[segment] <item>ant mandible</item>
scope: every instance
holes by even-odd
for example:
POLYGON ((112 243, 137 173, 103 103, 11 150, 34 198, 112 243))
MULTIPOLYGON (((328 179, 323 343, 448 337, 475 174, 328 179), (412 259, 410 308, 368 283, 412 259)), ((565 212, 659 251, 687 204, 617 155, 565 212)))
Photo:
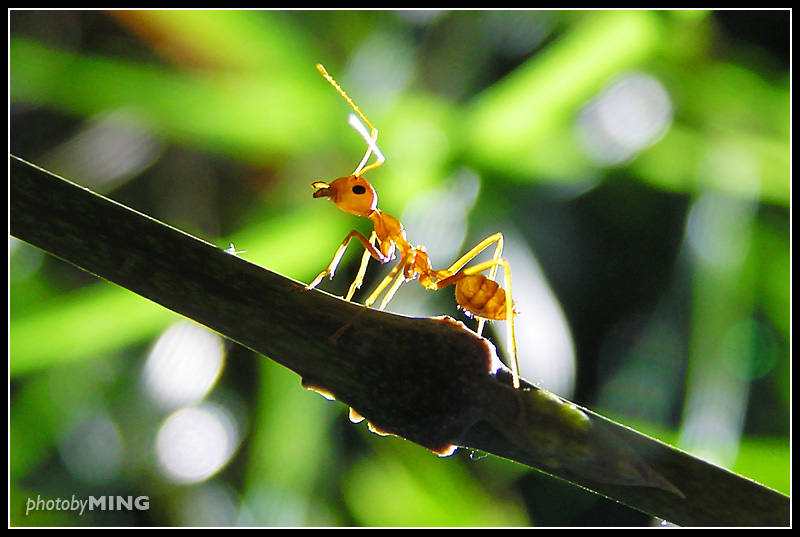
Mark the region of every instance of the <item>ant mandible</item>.
POLYGON ((365 155, 352 174, 337 179, 330 183, 318 181, 311 184, 315 190, 313 198, 327 197, 342 211, 372 220, 374 228, 369 240, 357 230, 351 231, 338 248, 331 262, 305 289, 313 289, 328 275, 331 279, 351 239, 356 238, 365 248, 358 273, 344 300, 349 301, 362 283, 370 256, 385 264, 395 259, 395 250, 399 251, 400 261, 383 280, 365 302, 366 307, 372 306, 384 290, 390 286, 378 308, 383 310, 402 284, 417 277, 423 287, 435 291, 454 284, 457 303, 469 315, 478 318, 476 333, 480 336, 487 320, 507 320, 508 348, 514 388, 520 387, 513 317, 515 313, 511 292, 511 277, 509 263, 502 257, 503 237, 501 232, 486 238, 445 270, 434 270, 423 246, 414 247, 408 242, 404 228, 400 221, 377 208, 377 194, 372 185, 362 175, 382 165, 385 160, 376 143, 378 132, 353 101, 321 64, 317 64, 317 69, 349 104, 358 116, 350 114, 349 123, 362 135, 368 146, 365 155), (496 244, 493 259, 465 268, 467 264, 492 244, 496 244), (494 281, 498 266, 502 266, 505 272, 505 290, 494 281), (377 158, 372 164, 366 165, 373 154, 377 158), (370 128, 369 133, 358 118, 370 128), (480 273, 490 270, 488 277, 480 273))

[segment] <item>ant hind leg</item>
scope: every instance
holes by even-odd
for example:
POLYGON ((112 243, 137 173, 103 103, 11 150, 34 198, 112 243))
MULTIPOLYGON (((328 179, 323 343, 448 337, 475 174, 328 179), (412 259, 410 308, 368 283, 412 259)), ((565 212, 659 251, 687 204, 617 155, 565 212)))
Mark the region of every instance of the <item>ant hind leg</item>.
MULTIPOLYGON (((453 284, 489 269, 491 274, 496 273, 497 267, 502 265, 505 276, 505 289, 498 289, 505 294, 504 312, 495 311, 493 317, 483 317, 475 312, 471 311, 479 320, 479 331, 483 328, 487 319, 505 320, 507 324, 507 351, 515 389, 520 387, 520 378, 515 335, 514 318, 515 313, 512 295, 510 266, 504 258, 488 261, 463 269, 449 277, 442 280, 438 283, 440 288, 453 284)), ((483 241, 479 246, 487 247, 492 242, 483 241)), ((463 308, 467 309, 466 304, 460 304, 463 308)), ((480 252, 479 248, 473 256, 480 252)), ((474 294, 466 298, 474 298, 474 294)), ((475 332, 480 336, 482 332, 475 332)), ((469 253, 476 251, 477 247, 469 253)), ((481 290, 476 289, 475 294, 481 290)), ((482 278, 491 279, 483 276, 482 278)))

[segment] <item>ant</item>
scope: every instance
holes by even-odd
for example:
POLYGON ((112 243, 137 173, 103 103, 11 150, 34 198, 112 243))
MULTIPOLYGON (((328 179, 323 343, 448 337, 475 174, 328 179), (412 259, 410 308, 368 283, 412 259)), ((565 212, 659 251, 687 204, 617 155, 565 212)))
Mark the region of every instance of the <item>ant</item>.
POLYGON ((347 102, 358 116, 350 113, 349 122, 361 135, 367 143, 366 153, 352 174, 327 183, 319 181, 313 182, 314 198, 328 197, 342 211, 372 220, 374 229, 369 239, 357 230, 351 231, 338 248, 330 264, 305 289, 313 289, 328 275, 331 279, 350 241, 355 238, 366 248, 357 275, 345 297, 348 302, 362 283, 370 256, 385 265, 395 259, 395 250, 399 251, 400 261, 383 280, 365 302, 366 307, 372 306, 384 290, 390 285, 378 308, 383 311, 400 286, 416 277, 423 287, 435 291, 454 284, 456 301, 467 314, 478 319, 477 334, 481 336, 486 320, 507 320, 508 346, 514 388, 520 387, 513 317, 516 313, 511 297, 511 274, 508 262, 502 257, 503 235, 498 233, 486 238, 445 270, 434 270, 423 246, 414 247, 408 241, 401 221, 377 208, 377 194, 374 188, 362 175, 380 166, 386 161, 376 144, 378 131, 336 81, 332 78, 320 63, 316 68, 347 102), (463 267, 493 243, 496 249, 491 260, 465 268, 463 267), (505 290, 494 281, 499 265, 505 270, 505 290), (373 163, 366 165, 373 154, 377 158, 373 163), (370 128, 369 133, 358 118, 370 128), (489 269, 489 277, 481 273, 489 269))

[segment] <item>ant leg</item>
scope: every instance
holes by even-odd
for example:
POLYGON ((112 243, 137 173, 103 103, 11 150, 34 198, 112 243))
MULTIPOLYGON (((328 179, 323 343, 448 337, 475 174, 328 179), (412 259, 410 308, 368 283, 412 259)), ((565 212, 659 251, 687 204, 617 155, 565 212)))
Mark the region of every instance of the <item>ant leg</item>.
MULTIPOLYGON (((520 387, 520 378, 515 335, 513 303, 511 284, 511 276, 510 267, 508 263, 504 258, 488 261, 466 268, 455 274, 438 282, 439 289, 455 283, 463 278, 477 274, 488 269, 493 269, 489 272, 496 272, 497 266, 503 266, 505 275, 505 285, 504 290, 506 294, 505 307, 505 320, 507 323, 507 351, 509 356, 510 366, 512 373, 513 384, 516 389, 520 387)), ((488 246, 489 243, 483 246, 488 246)))
MULTIPOLYGON (((520 378, 519 365, 517 355, 517 348, 515 336, 514 319, 513 302, 511 286, 511 276, 510 267, 508 263, 505 259, 501 259, 496 262, 504 266, 505 277, 506 307, 507 339, 508 353, 511 364, 512 377, 514 388, 520 388, 520 378)), ((496 263, 493 268, 496 269, 496 263)))
POLYGON ((394 283, 387 292, 382 301, 379 307, 379 310, 383 311, 399 288, 406 281, 405 276, 402 271, 396 278, 394 283))
POLYGON ((326 276, 333 278, 334 273, 351 239, 355 237, 364 246, 371 256, 383 263, 387 263, 390 259, 386 257, 370 243, 364 235, 354 229, 347 236, 337 250, 329 266, 318 275, 311 283, 306 286, 306 291, 315 288, 322 280, 326 276))
MULTIPOLYGON (((403 266, 402 260, 398 265, 396 265, 377 287, 364 303, 368 307, 372 306, 382 292, 391 282, 403 266)), ((382 303, 381 311, 385 307, 386 303, 382 303)), ((402 272, 398 277, 398 279, 403 277, 402 272)), ((385 299, 384 302, 388 302, 385 299)))
MULTIPOLYGON (((369 249, 365 249, 363 254, 358 273, 351 285, 344 300, 349 302, 357 289, 360 288, 364 278, 369 260, 373 256, 369 249)), ((369 242, 374 246, 375 242, 377 239, 377 235, 373 230, 369 242)))
MULTIPOLYGON (((502 255, 503 243, 503 237, 502 233, 497 233, 489 237, 479 243, 450 266, 447 270, 452 273, 457 273, 465 265, 480 254, 484 250, 493 243, 497 243, 492 260, 494 263, 491 268, 489 277, 493 282, 496 276, 497 266, 502 255)), ((476 333, 481 336, 487 319, 479 318, 476 333)))
POLYGON ((494 261, 498 261, 502 255, 503 243, 503 237, 502 233, 496 233, 480 242, 474 247, 460 258, 448 268, 448 271, 455 273, 459 271, 465 265, 493 243, 497 243, 496 249, 493 258, 494 261))

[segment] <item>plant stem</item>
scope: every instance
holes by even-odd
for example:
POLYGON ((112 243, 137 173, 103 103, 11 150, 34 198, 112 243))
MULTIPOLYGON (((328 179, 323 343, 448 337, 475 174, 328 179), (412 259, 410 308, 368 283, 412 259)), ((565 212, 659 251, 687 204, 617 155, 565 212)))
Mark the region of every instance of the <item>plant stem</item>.
POLYGON ((449 454, 458 446, 481 450, 525 464, 679 525, 722 526, 789 525, 789 497, 700 460, 560 398, 524 381, 520 391, 511 386, 511 374, 500 363, 491 344, 449 318, 408 318, 349 303, 272 272, 11 156, 11 235, 187 317, 297 372, 305 386, 335 397, 365 417, 376 431, 399 435, 441 454, 449 454))

